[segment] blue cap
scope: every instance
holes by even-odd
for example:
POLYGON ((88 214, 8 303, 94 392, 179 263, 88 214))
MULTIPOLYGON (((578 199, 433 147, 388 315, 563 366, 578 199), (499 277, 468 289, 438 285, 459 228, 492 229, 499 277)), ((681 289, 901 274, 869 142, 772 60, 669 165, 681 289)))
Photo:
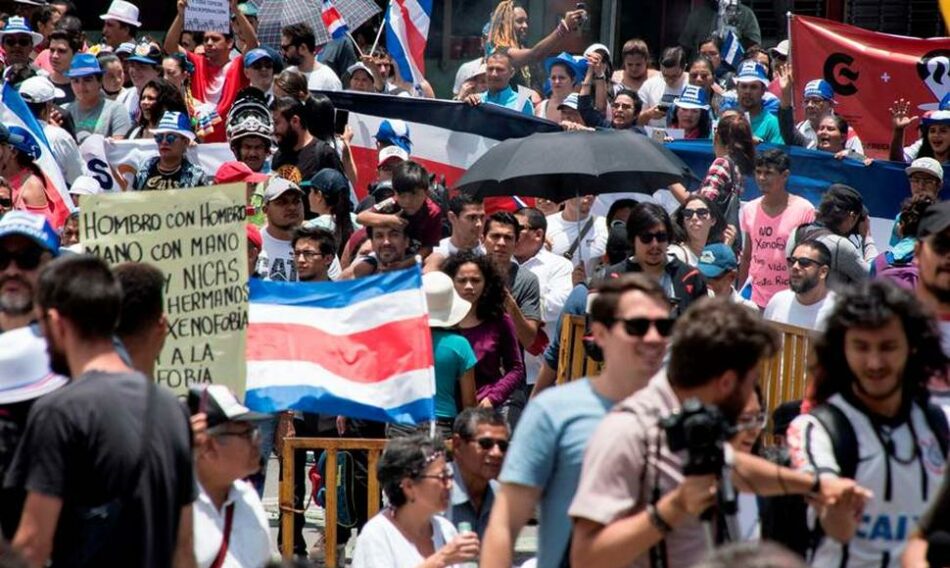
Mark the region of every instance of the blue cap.
POLYGON ((0 32, 0 39, 6 35, 23 34, 31 36, 32 42, 35 47, 43 41, 43 35, 32 30, 28 22, 25 18, 18 16, 11 16, 8 20, 6 25, 0 32))
POLYGON ((683 90, 680 96, 673 101, 673 105, 686 109, 690 109, 709 110, 710 106, 708 101, 708 97, 704 89, 698 86, 692 85, 687 85, 683 90))
POLYGON ((574 83, 576 83, 579 76, 579 70, 578 65, 574 57, 570 54, 566 52, 562 52, 556 56, 547 58, 544 63, 545 71, 546 75, 550 75, 552 67, 556 64, 564 65, 567 69, 574 83))
POLYGON ((393 119, 387 119, 382 121, 375 137, 378 142, 386 142, 398 146, 410 154, 412 145, 408 126, 403 120, 393 119))
POLYGON ((834 102, 834 92, 830 84, 826 81, 822 79, 815 79, 807 83, 804 89, 804 98, 820 98, 824 100, 834 102))
POLYGON ((102 75, 103 73, 96 56, 88 53, 79 53, 74 56, 69 69, 66 75, 69 78, 79 78, 91 75, 102 75))
POLYGON ((308 180, 301 183, 299 187, 304 188, 308 187, 321 192, 325 196, 343 195, 349 193, 349 183, 342 173, 335 169, 331 168, 323 168, 308 180))
POLYGON ((768 87, 768 80, 766 68, 756 61, 751 59, 742 62, 735 79, 737 83, 759 82, 768 87))
POLYGON ((244 67, 247 68, 251 66, 255 63, 263 59, 268 59, 273 63, 274 60, 272 54, 263 48, 256 48, 247 52, 244 56, 244 67))
POLYGON ((254 3, 250 2, 244 2, 237 5, 240 12, 244 15, 248 17, 257 17, 259 13, 258 7, 254 3))
POLYGON ((728 91, 723 94, 720 101, 719 110, 720 114, 728 110, 737 110, 739 107, 737 93, 734 91, 728 91))
POLYGON ((13 235, 20 235, 29 238, 42 248, 50 252, 55 256, 59 254, 60 242, 59 236, 50 223, 44 216, 22 211, 11 211, 0 218, 0 239, 13 235))
POLYGON ((146 65, 157 66, 161 65, 162 55, 161 49, 155 44, 143 40, 136 45, 132 54, 126 61, 142 63, 146 65))
POLYGON ((192 129, 190 116, 186 113, 175 111, 166 111, 162 116, 158 126, 152 130, 153 134, 172 133, 182 136, 191 140, 195 140, 195 135, 192 129))
POLYGON ((738 266, 737 260, 734 252, 731 247, 721 243, 714 243, 706 246, 701 253, 697 267, 704 277, 709 278, 717 278, 723 275, 726 271, 736 270, 738 266))
POLYGON ((37 160, 41 156, 42 152, 40 147, 36 139, 28 129, 15 125, 6 126, 9 134, 6 142, 33 160, 37 160))
POLYGON ((0 144, 6 144, 15 145, 23 141, 19 139, 19 134, 13 133, 5 124, 0 124, 0 144))
POLYGON ((486 38, 490 35, 491 27, 491 21, 487 21, 484 25, 482 29, 482 35, 485 39, 486 38))

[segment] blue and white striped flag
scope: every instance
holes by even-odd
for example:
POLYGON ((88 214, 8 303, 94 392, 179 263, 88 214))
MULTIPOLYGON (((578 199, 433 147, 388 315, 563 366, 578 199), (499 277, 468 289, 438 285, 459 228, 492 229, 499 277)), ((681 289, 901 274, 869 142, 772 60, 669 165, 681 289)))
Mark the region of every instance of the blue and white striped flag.
POLYGON ((739 64, 743 59, 745 51, 741 44, 738 35, 732 30, 728 30, 723 39, 721 51, 722 61, 734 69, 738 69, 739 64))

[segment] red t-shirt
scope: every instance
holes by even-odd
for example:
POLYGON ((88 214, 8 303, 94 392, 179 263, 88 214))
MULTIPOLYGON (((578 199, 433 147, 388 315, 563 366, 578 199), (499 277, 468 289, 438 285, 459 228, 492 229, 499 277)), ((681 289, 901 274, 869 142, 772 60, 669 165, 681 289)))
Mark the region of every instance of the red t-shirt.
MULTIPOLYGON (((236 57, 221 67, 216 67, 203 55, 186 52, 187 56, 195 67, 191 82, 191 88, 192 96, 198 101, 214 104, 220 117, 225 120, 238 92, 250 84, 243 72, 243 55, 236 57)), ((211 134, 204 139, 205 142, 226 142, 225 129, 220 123, 211 134)))

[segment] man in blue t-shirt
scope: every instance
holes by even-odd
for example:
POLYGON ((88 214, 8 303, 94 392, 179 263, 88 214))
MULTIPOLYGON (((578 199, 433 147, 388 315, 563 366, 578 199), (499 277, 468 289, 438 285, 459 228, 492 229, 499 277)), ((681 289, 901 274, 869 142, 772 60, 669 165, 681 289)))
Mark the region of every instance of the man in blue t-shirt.
POLYGON ((579 481, 584 451, 597 425, 613 405, 643 387, 661 367, 673 321, 670 317, 670 305, 661 287, 653 280, 641 274, 626 274, 603 283, 591 305, 591 331, 607 362, 602 375, 583 379, 545 391, 530 402, 521 418, 499 477, 501 488, 496 495, 482 550, 481 567, 508 567, 512 565, 512 551, 519 532, 540 505, 537 567, 542 568, 558 568, 569 551, 571 524, 567 511, 579 481))
POLYGON ((504 49, 499 49, 488 56, 486 63, 487 91, 482 93, 469 95, 465 100, 470 105, 477 106, 483 103, 493 104, 521 112, 530 116, 534 116, 534 109, 528 91, 512 89, 510 82, 515 72, 509 53, 504 49))

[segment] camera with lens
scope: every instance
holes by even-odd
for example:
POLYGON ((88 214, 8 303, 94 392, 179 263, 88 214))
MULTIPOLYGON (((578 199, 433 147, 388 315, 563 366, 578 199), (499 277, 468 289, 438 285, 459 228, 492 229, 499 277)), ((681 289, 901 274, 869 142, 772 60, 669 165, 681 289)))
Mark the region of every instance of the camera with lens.
POLYGON ((660 423, 666 432, 667 442, 671 451, 676 452, 687 450, 687 460, 683 470, 684 475, 720 475, 725 465, 724 445, 732 435, 734 428, 716 407, 703 404, 699 399, 692 398, 685 401, 680 412, 663 419, 660 423))

